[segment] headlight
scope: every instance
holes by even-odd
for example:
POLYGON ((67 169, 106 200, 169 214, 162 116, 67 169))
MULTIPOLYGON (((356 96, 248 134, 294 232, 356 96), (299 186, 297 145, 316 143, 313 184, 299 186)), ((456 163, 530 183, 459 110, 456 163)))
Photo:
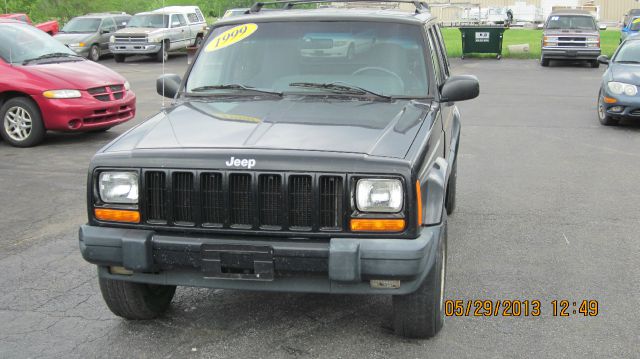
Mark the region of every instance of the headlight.
POLYGON ((138 203, 138 174, 135 172, 109 172, 100 173, 98 186, 101 200, 106 203, 133 204, 138 203))
POLYGON ((113 34, 111 37, 110 35, 109 42, 111 43, 115 43, 115 37, 113 34))
POLYGON ((401 181, 396 179, 362 179, 358 181, 356 191, 356 199, 358 210, 365 212, 376 212, 395 213, 400 212, 403 206, 403 190, 401 181))
POLYGON ((80 43, 76 43, 68 44, 69 47, 85 47, 86 44, 82 42, 78 42, 80 43))
POLYGON ((588 47, 599 47, 600 45, 600 38, 598 37, 587 37, 588 47))
POLYGON ((130 89, 130 83, 127 81, 125 81, 124 85, 124 89, 127 91, 131 90, 130 89))
POLYGON ((50 99, 61 99, 80 98, 81 96, 81 92, 77 90, 51 90, 43 92, 43 96, 50 99))
POLYGON ((638 91, 638 88, 634 85, 618 82, 609 82, 607 85, 608 88, 613 94, 618 95, 624 94, 628 96, 633 96, 637 95, 638 91))

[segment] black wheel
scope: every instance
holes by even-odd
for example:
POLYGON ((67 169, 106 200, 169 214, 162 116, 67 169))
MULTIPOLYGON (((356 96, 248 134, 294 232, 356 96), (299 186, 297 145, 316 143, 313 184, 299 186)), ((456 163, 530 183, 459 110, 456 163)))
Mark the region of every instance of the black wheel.
POLYGON ((160 51, 155 55, 156 61, 161 62, 166 62, 168 59, 168 44, 166 41, 162 43, 162 45, 160 51))
POLYGON ((394 328, 396 334, 402 336, 410 338, 430 338, 435 336, 441 329, 444 323, 444 298, 447 255, 446 231, 446 218, 443 237, 438 246, 438 254, 436 258, 436 262, 420 287, 413 293, 405 295, 399 295, 393 296, 394 328))
POLYGON ((543 57, 542 57, 540 61, 541 65, 541 66, 545 67, 548 67, 550 63, 550 60, 543 57))
POLYGON ((100 278, 99 283, 102 295, 108 307, 116 315, 131 320, 137 320, 154 319, 166 312, 175 293, 176 286, 154 285, 100 278))
POLYGON ((600 66, 600 62, 597 60, 594 60, 590 61, 590 66, 593 68, 599 68, 600 66))
POLYGON ((122 54, 114 54, 114 58, 117 63, 121 63, 125 62, 126 56, 122 54))
POLYGON ((42 141, 45 135, 45 130, 40 111, 36 103, 30 99, 25 97, 15 97, 5 102, 0 109, 0 118, 2 121, 0 128, 0 135, 5 141, 14 146, 19 147, 30 147, 36 145, 42 141))
POLYGON ((196 37, 195 44, 194 44, 197 48, 201 47, 201 46, 203 42, 203 37, 199 35, 199 36, 196 37))
POLYGON ((597 112, 599 121, 602 125, 609 126, 614 126, 619 124, 619 120, 614 118, 607 113, 605 104, 604 103, 604 99, 602 94, 601 90, 598 96, 597 112))
POLYGON ((92 45, 89 51, 89 59, 95 62, 98 62, 101 56, 99 47, 97 44, 93 44, 95 45, 92 45))
POLYGON ((448 215, 450 215, 454 212, 456 204, 456 198, 457 176, 457 159, 455 159, 453 165, 448 182, 445 203, 446 210, 448 215))
POLYGON ((499 53, 496 57, 496 59, 500 60, 502 57, 499 53))

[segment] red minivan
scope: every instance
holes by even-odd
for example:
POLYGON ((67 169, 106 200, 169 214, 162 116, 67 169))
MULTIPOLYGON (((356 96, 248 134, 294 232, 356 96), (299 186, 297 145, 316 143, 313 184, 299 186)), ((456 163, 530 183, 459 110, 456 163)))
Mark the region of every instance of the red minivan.
POLYGON ((71 50, 42 31, 21 22, 0 19, 0 135, 9 144, 21 147, 33 146, 41 142, 47 131, 103 131, 134 118, 136 98, 125 78, 108 68, 78 56, 71 50))

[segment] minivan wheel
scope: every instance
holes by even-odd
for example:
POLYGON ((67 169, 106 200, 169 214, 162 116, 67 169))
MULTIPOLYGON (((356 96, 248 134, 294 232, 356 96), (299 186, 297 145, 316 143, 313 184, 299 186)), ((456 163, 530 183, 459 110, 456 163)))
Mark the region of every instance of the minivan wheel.
POLYGON ((176 286, 154 285, 116 280, 103 278, 99 278, 100 289, 103 297, 109 309, 116 315, 131 320, 141 320, 154 319, 166 312, 169 307, 176 290, 176 286))
POLYGON ((447 226, 445 220, 443 228, 444 233, 443 237, 438 246, 438 253, 435 264, 432 268, 420 287, 413 293, 405 295, 397 295, 393 296, 393 325, 395 334, 409 338, 430 338, 435 336, 442 328, 444 324, 444 301, 447 254, 447 226))
POLYGON ((98 45, 94 44, 95 45, 92 45, 89 51, 89 58, 91 61, 98 62, 100 58, 101 54, 100 55, 100 50, 98 45))
POLYGON ((598 96, 597 112, 599 121, 602 125, 609 126, 614 126, 619 124, 619 120, 615 119, 606 112, 606 108, 603 99, 602 90, 601 90, 598 96))
POLYGON ((0 118, 2 121, 0 128, 0 134, 3 139, 10 144, 17 147, 30 147, 38 144, 43 140, 46 131, 43 124, 40 111, 35 102, 28 98, 24 97, 15 97, 5 102, 0 109, 0 118))

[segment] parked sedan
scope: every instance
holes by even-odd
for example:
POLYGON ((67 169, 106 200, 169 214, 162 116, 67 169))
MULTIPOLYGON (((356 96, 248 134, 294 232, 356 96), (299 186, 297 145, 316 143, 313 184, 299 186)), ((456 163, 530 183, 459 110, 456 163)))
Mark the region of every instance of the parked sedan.
POLYGON ((621 119, 640 119, 640 97, 638 93, 638 86, 640 86, 640 37, 635 37, 629 38, 623 42, 610 60, 605 56, 600 56, 598 59, 601 63, 610 65, 608 69, 604 74, 598 98, 598 117, 600 122, 604 125, 617 125, 621 119))
POLYGON ((132 119, 135 114, 135 96, 125 78, 104 66, 84 59, 62 44, 45 33, 26 24, 11 20, 0 20, 0 112, 0 135, 6 142, 15 146, 26 147, 38 144, 44 137, 46 131, 102 131, 132 119))

